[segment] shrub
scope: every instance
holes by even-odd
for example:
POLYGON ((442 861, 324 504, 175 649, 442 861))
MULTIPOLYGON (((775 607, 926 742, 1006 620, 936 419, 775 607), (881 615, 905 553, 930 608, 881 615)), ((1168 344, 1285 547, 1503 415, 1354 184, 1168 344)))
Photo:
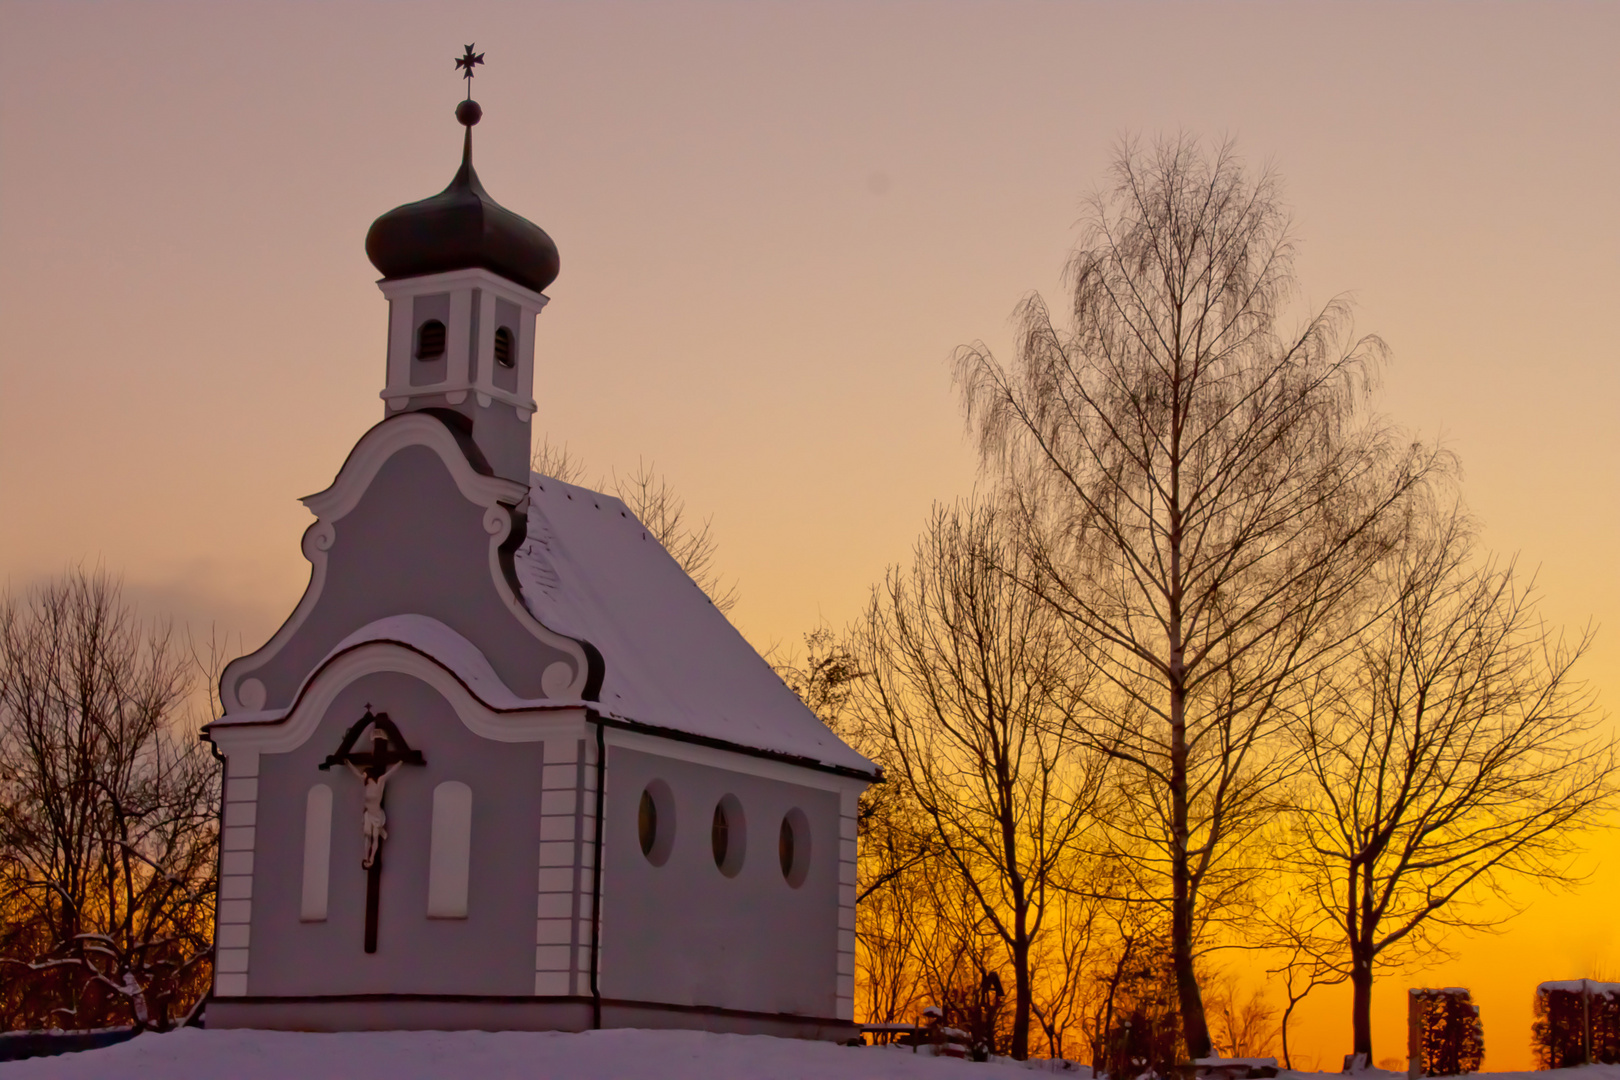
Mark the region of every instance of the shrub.
POLYGON ((1483 1032, 1478 1007, 1472 1003, 1469 991, 1461 988, 1415 989, 1410 991, 1417 1014, 1420 1068, 1424 1076, 1454 1076, 1478 1071, 1482 1065, 1484 1052, 1483 1032))
POLYGON ((1591 1060, 1595 1063, 1620 1064, 1620 984, 1574 980, 1544 983, 1537 988, 1531 1046, 1541 1069, 1574 1067, 1585 1063, 1587 1020, 1585 995, 1590 993, 1591 1060))

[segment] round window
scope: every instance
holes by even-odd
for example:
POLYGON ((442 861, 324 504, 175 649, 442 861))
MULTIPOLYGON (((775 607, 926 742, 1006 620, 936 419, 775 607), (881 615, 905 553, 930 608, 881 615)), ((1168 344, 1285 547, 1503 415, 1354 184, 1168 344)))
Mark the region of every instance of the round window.
POLYGON ((652 780, 643 791, 638 805, 637 826, 639 843, 644 855, 653 866, 663 866, 668 859, 673 845, 676 821, 672 792, 663 780, 652 780))
POLYGON ((779 832, 779 860, 783 877, 792 888, 799 888, 804 882, 808 873, 811 849, 810 833, 807 817, 800 809, 794 808, 783 818, 779 832))
POLYGON ((735 796, 728 794, 716 804, 711 827, 711 843, 715 863, 722 873, 729 877, 735 877, 742 867, 746 848, 746 825, 741 805, 735 796))

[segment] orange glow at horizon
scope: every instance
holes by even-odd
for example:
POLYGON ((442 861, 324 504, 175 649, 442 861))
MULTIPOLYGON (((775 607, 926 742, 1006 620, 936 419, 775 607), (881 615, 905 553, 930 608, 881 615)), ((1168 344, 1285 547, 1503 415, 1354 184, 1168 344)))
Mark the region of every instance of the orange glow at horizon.
MULTIPOLYGON (((805 631, 850 620, 887 564, 906 558, 931 503, 970 492, 977 472, 949 376, 952 350, 978 338, 1007 355, 1013 306, 1033 289, 1061 310, 1060 274, 1088 191, 1103 183, 1119 138, 1184 130, 1234 138, 1250 166, 1276 165, 1295 214, 1304 305, 1353 292, 1359 325, 1393 347, 1378 409, 1459 453, 1486 544, 1536 571, 1550 622, 1604 627, 1584 669, 1606 704, 1619 695, 1620 341, 1611 319, 1620 291, 1620 7, 1588 5, 993 4, 233 4, 68 5, 12 0, 0 10, 0 569, 13 588, 82 560, 122 574, 132 599, 256 647, 291 609, 305 584, 300 496, 325 488, 357 437, 382 415, 384 305, 361 244, 376 215, 444 188, 459 161, 461 83, 451 61, 469 41, 488 57, 471 87, 485 112, 474 138, 478 171, 494 199, 546 228, 560 247, 563 267, 537 331, 536 427, 584 458, 593 476, 653 461, 716 533, 723 572, 741 586, 735 621, 758 647, 793 651, 805 631)), ((1515 896, 1528 909, 1495 934, 1455 938, 1452 959, 1376 983, 1376 1057, 1404 1058, 1404 988, 1467 985, 1484 1009, 1488 1069, 1527 1068, 1531 991, 1542 980, 1620 974, 1620 834, 1594 835, 1576 889, 1515 896)), ((1316 992, 1293 1022, 1301 1058, 1336 1071, 1350 1044, 1348 992, 1316 992)))

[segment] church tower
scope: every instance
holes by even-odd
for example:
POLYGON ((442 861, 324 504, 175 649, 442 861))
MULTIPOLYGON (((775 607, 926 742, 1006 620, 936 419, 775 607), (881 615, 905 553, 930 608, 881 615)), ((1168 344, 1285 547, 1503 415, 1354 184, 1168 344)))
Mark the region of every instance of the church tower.
POLYGON ((403 412, 429 409, 453 412, 463 417, 473 441, 496 476, 527 484, 530 458, 536 318, 549 300, 542 291, 554 281, 560 268, 557 246, 540 227, 497 204, 484 189, 472 163, 472 129, 482 117, 481 107, 469 97, 455 111, 465 130, 462 164, 449 186, 437 195, 393 209, 375 220, 365 241, 367 256, 384 277, 379 284, 389 304, 384 418, 403 412))

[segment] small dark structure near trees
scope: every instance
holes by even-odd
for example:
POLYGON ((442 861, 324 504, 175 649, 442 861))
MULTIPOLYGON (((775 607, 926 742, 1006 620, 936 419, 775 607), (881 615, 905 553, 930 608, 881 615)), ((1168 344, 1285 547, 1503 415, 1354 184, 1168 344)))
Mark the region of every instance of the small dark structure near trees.
POLYGON ((1584 979, 1543 983, 1536 989, 1535 1020, 1532 1029, 1532 1047, 1539 1069, 1568 1068, 1590 1063, 1620 1064, 1620 983, 1602 983, 1584 979))
POLYGON ((1455 1076, 1479 1071, 1484 1054, 1483 1032, 1478 1006, 1473 1004, 1468 989, 1451 987, 1438 989, 1413 989, 1409 991, 1409 1076, 1455 1076))

